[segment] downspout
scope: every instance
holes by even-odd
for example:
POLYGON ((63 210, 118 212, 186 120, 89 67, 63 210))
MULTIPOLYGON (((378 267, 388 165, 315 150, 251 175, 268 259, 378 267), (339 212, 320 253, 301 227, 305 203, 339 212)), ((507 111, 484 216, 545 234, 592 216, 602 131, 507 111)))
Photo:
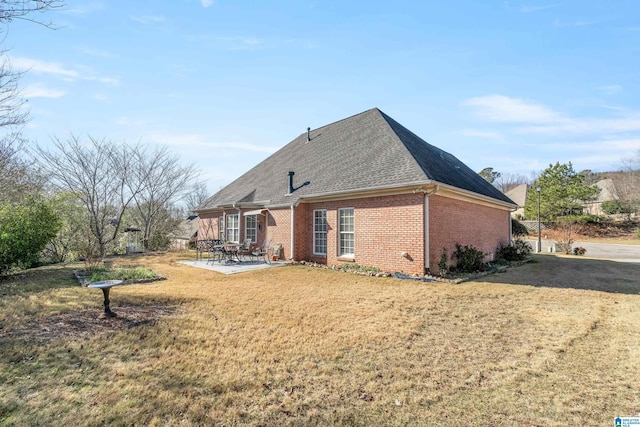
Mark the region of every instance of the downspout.
MULTIPOLYGON (((244 240, 242 237, 242 233, 243 229, 242 224, 242 217, 241 210, 240 208, 236 208, 237 209, 238 219, 238 243, 240 243, 244 241, 244 240)), ((235 207, 235 203, 234 206, 235 207)))
POLYGON ((424 230, 423 234, 424 242, 424 273, 430 272, 430 251, 429 228, 430 224, 429 205, 429 197, 434 194, 439 190, 439 186, 440 185, 436 184, 434 189, 429 192, 424 191, 424 230))
POLYGON ((295 208, 293 204, 291 206, 291 227, 290 234, 291 244, 290 255, 290 259, 293 260, 295 255, 295 245, 294 241, 295 237, 295 221, 294 210, 295 208))

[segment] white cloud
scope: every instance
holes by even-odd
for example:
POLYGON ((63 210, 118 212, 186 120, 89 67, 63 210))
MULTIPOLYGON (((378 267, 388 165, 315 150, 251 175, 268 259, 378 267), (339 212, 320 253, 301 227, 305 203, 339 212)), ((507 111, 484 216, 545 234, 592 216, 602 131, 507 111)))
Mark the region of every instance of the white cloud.
POLYGON ((136 22, 147 25, 147 24, 151 24, 162 23, 166 20, 164 16, 160 15, 145 15, 141 16, 130 16, 130 20, 131 19, 136 22))
POLYGON ((41 61, 40 60, 22 57, 15 57, 11 59, 11 64, 16 68, 27 71, 39 73, 51 74, 78 79, 79 75, 77 71, 65 68, 61 65, 57 63, 41 61))
POLYGON ((119 84, 119 79, 115 77, 98 76, 88 67, 79 67, 81 70, 66 67, 58 63, 43 61, 35 59, 22 57, 15 57, 10 61, 14 67, 21 70, 42 74, 49 74, 61 77, 68 81, 80 80, 91 81, 96 81, 102 83, 114 85, 119 84))
POLYGON ((207 8, 214 4, 214 0, 200 0, 201 3, 203 7, 207 8))
POLYGON ((536 12, 553 8, 554 8, 560 5, 558 4, 549 4, 551 5, 530 6, 522 6, 520 10, 524 13, 529 13, 536 12))
POLYGON ((24 96, 27 98, 59 98, 67 94, 64 91, 55 89, 48 88, 41 84, 32 84, 26 86, 23 91, 24 96))
POLYGON ((559 28, 579 27, 592 25, 597 23, 597 21, 582 21, 566 22, 562 22, 558 19, 554 20, 554 25, 559 28))
POLYGON ((504 137, 501 133, 490 131, 486 131, 471 129, 466 129, 468 130, 463 130, 459 133, 464 136, 481 138, 490 139, 501 139, 504 137))
POLYGON ((569 117, 537 103, 500 95, 488 95, 490 96, 471 98, 463 102, 463 106, 473 107, 480 118, 491 122, 516 124, 513 130, 518 134, 539 134, 552 135, 575 134, 591 134, 610 135, 631 132, 640 132, 640 112, 628 111, 622 111, 615 117, 608 118, 590 117, 569 117))
POLYGON ((106 58, 114 58, 118 56, 114 54, 105 50, 97 49, 95 49, 86 47, 84 48, 80 48, 79 51, 84 54, 95 57, 106 58))
POLYGON ((597 90, 601 92, 605 95, 614 95, 622 91, 622 86, 615 84, 612 85, 607 85, 598 87, 597 90))
POLYGON ((128 117, 123 117, 116 119, 115 123, 122 126, 142 126, 148 124, 148 121, 139 119, 135 120, 128 117))
POLYGON ((150 138, 166 145, 187 146, 190 148, 210 149, 212 150, 243 151, 265 153, 273 153, 281 147, 266 146, 241 142, 235 142, 231 141, 223 142, 211 142, 207 141, 205 136, 198 134, 160 134, 150 138))
POLYGON ((516 131, 522 133, 527 133, 553 135, 557 135, 569 133, 574 134, 614 134, 630 132, 640 132, 640 114, 631 114, 624 117, 614 118, 587 118, 567 119, 559 123, 551 124, 545 124, 520 127, 516 131))
POLYGON ((109 99, 109 97, 101 93, 97 93, 93 95, 93 99, 97 100, 98 101, 108 101, 109 99))
POLYGON ((506 96, 494 94, 487 96, 470 98, 462 103, 463 106, 474 107, 479 116, 490 121, 496 122, 519 123, 548 123, 559 122, 563 120, 561 115, 539 104, 516 98, 510 98, 506 96))
POLYGON ((100 2, 94 2, 83 2, 83 5, 78 4, 71 8, 64 8, 60 9, 60 13, 68 15, 75 15, 82 16, 97 12, 98 12, 104 9, 104 5, 100 2))

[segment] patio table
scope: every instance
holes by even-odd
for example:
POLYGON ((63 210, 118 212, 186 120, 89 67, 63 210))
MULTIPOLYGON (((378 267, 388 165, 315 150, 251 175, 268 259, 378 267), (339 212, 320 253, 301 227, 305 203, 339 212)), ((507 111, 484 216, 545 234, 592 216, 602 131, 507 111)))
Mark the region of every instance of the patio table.
POLYGON ((215 245, 214 248, 222 250, 223 258, 226 262, 240 262, 238 255, 238 250, 244 245, 237 243, 222 243, 224 244, 215 245), (235 261, 234 259, 235 256, 235 261))

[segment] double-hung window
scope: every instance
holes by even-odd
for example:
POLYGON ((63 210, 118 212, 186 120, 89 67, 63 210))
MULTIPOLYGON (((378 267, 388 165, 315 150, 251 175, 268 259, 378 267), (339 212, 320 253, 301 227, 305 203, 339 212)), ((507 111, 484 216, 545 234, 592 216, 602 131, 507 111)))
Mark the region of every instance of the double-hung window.
POLYGON ((338 210, 339 222, 339 256, 353 256, 355 251, 355 233, 354 210, 353 208, 344 208, 338 210))
POLYGON ((245 215, 245 239, 250 239, 253 244, 257 242, 257 215, 245 215))
POLYGON ((313 231, 313 253, 316 255, 326 255, 327 251, 327 231, 326 210, 314 210, 313 231))
POLYGON ((220 240, 224 240, 224 232, 225 228, 224 223, 224 217, 222 216, 221 215, 218 219, 218 239, 220 240))
POLYGON ((227 214, 226 217, 226 238, 228 241, 238 243, 240 238, 239 233, 239 214, 227 214))

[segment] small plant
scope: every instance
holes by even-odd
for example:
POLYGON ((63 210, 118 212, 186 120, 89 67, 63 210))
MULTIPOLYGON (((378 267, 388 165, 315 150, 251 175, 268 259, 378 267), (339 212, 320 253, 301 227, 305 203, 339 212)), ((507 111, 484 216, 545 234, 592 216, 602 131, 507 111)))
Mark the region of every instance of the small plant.
POLYGON ((586 253, 586 249, 583 247, 577 247, 573 249, 573 251, 574 255, 578 256, 582 256, 586 253))
POLYGON ((365 272, 370 273, 379 273, 380 269, 376 267, 370 266, 362 266, 358 264, 354 263, 344 263, 346 264, 342 264, 342 270, 345 271, 365 272))
POLYGON ((89 281, 94 282, 108 280, 139 280, 156 278, 157 276, 152 270, 142 267, 120 267, 112 269, 108 269, 99 267, 90 270, 91 274, 89 281))
POLYGON ((448 272, 449 271, 448 260, 448 253, 445 247, 444 249, 443 247, 439 262, 438 263, 439 273, 441 276, 445 276, 448 272))
POLYGON ((638 227, 637 229, 636 227, 635 233, 636 237, 640 239, 640 227, 638 227))
POLYGON ((451 257, 457 259, 456 270, 460 272, 472 273, 472 272, 484 270, 485 266, 484 261, 485 254, 478 249, 470 245, 462 245, 456 242, 456 249, 451 257))
POLYGON ((516 239, 507 245, 500 244, 496 252, 496 258, 501 259, 507 261, 521 261, 525 259, 530 255, 532 251, 532 247, 529 243, 521 239, 516 239))

